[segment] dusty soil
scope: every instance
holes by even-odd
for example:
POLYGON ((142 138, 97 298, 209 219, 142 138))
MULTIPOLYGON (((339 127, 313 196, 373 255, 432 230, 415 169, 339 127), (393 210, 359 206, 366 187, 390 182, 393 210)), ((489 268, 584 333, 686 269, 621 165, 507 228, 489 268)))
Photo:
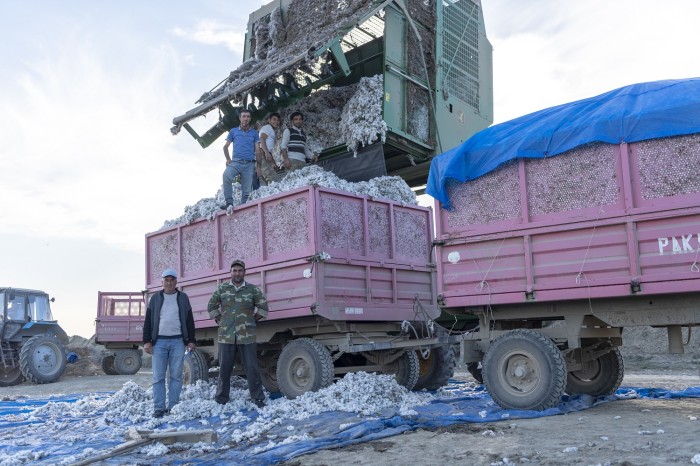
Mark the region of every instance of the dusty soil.
MULTIPOLYGON (((286 464, 290 466, 409 464, 447 465, 452 464, 487 465, 520 464, 562 465, 643 465, 700 464, 700 398, 669 399, 644 399, 616 401, 573 414, 532 419, 480 424, 461 424, 433 430, 419 430, 397 436, 338 449, 329 449, 296 458, 286 464)), ((700 331, 689 335, 684 329, 685 354, 671 356, 667 351, 666 330, 648 327, 627 328, 622 349, 626 370, 622 386, 678 390, 700 386, 700 331)), ((468 373, 459 370, 455 378, 471 379, 468 373)))
MULTIPOLYGON (((617 401, 572 414, 527 420, 510 420, 496 423, 476 424, 461 424, 433 430, 420 430, 389 438, 333 450, 325 450, 296 458, 287 465, 370 465, 395 463, 400 464, 547 464, 576 464, 647 465, 690 464, 693 457, 700 454, 700 399, 684 398, 671 400, 633 400, 617 401)), ((44 397, 54 394, 65 394, 116 391, 129 379, 144 387, 150 386, 151 371, 143 370, 132 376, 80 375, 65 375, 57 383, 42 385, 23 384, 2 389, 0 400, 21 397, 44 397)), ((700 386, 700 373, 696 370, 678 370, 645 369, 627 372, 622 386, 662 388, 678 390, 693 386, 700 386)), ((467 372, 458 371, 455 378, 472 380, 467 372)))
MULTIPOLYGON (((432 430, 420 430, 393 437, 337 449, 324 450, 297 458, 285 464, 299 465, 449 464, 578 464, 643 465, 700 464, 700 398, 676 399, 638 399, 610 402, 578 413, 527 420, 509 420, 497 423, 471 424, 464 423, 432 430)), ((677 390, 700 386, 700 369, 697 336, 692 335, 685 355, 669 355, 664 352, 662 334, 656 335, 656 329, 640 329, 622 350, 625 358, 626 374, 622 385, 677 390)), ((69 364, 63 377, 54 384, 35 385, 25 382, 15 387, 2 387, 0 401, 24 397, 40 398, 55 394, 93 393, 119 390, 126 381, 132 380, 144 388, 151 383, 151 369, 145 368, 133 376, 107 376, 102 373, 99 363, 99 349, 83 338, 83 342, 74 341, 71 350, 81 354, 77 364, 69 364)), ((472 381, 471 375, 459 369, 455 378, 472 381)))
MULTIPOLYGON (((532 464, 555 465, 568 464, 597 465, 649 465, 690 464, 694 455, 700 462, 700 399, 685 398, 670 400, 635 399, 608 403, 580 412, 558 416, 480 424, 459 424, 433 430, 420 430, 389 438, 332 450, 325 450, 296 458, 287 465, 328 465, 431 464, 436 465, 459 464, 491 465, 510 464, 532 464)), ((630 373, 625 376, 623 386, 675 389, 679 390, 692 386, 700 386, 700 373, 690 371, 670 372, 657 370, 630 373)), ((459 373, 457 377, 470 377, 464 373, 459 373)))

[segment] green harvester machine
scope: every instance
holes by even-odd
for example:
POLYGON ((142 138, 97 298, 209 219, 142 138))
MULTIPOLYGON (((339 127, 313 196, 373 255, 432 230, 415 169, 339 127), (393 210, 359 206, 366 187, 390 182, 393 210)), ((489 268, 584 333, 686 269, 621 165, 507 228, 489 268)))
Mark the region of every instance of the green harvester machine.
MULTIPOLYGON (((482 9, 479 0, 390 0, 381 2, 369 0, 275 0, 249 15, 242 66, 200 98, 198 106, 173 120, 172 133, 176 134, 183 128, 205 148, 238 124, 238 112, 243 108, 250 110, 255 121, 309 97, 314 92, 359 83, 362 77, 383 76, 381 116, 387 127, 384 141, 373 150, 383 159, 384 174, 402 177, 411 187, 420 187, 426 183, 431 158, 461 143, 476 132, 490 125, 493 120, 492 47, 486 36, 482 9), (215 124, 200 134, 191 126, 192 120, 216 110, 220 116, 215 124)), ((333 171, 334 160, 347 159, 353 155, 345 144, 334 144, 322 149, 319 162, 333 171)))

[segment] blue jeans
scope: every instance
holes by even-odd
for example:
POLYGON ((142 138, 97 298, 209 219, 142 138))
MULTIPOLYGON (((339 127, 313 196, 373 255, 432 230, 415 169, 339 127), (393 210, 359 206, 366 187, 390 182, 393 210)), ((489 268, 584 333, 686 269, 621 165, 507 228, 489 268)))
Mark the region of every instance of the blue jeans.
POLYGON ((242 197, 241 204, 246 203, 253 188, 253 184, 255 175, 255 161, 245 161, 234 158, 232 162, 228 164, 223 174, 223 191, 225 200, 227 204, 234 204, 232 196, 232 182, 237 175, 241 175, 241 181, 242 197))
POLYGON ((185 353, 185 346, 182 338, 161 338, 157 339, 152 352, 153 389, 154 409, 165 411, 166 409, 165 403, 166 391, 165 381, 167 368, 169 367, 169 380, 168 403, 167 409, 171 409, 177 402, 178 404, 182 386, 184 357, 185 353))

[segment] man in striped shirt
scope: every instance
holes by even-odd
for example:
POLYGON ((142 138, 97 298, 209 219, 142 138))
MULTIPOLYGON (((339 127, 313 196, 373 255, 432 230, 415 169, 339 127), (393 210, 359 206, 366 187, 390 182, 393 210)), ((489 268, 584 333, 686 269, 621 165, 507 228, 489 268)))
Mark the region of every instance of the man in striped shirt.
POLYGON ((281 151, 284 161, 284 165, 288 172, 303 168, 309 160, 318 161, 317 156, 312 153, 308 147, 307 141, 307 137, 302 128, 304 118, 301 112, 296 111, 291 114, 290 119, 292 127, 284 130, 281 143, 281 151))

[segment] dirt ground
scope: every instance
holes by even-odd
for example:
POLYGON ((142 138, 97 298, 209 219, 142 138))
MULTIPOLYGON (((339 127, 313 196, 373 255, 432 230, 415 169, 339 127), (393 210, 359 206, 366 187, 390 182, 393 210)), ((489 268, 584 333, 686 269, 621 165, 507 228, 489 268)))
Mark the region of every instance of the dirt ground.
MULTIPOLYGON (((512 464, 569 465, 649 465, 692 464, 691 459, 696 455, 700 465, 700 399, 685 398, 670 400, 652 400, 648 399, 617 401, 572 414, 524 420, 512 420, 495 423, 475 424, 461 424, 433 430, 420 430, 389 438, 332 450, 325 450, 297 458, 285 464, 290 466, 416 464, 450 465, 457 464, 491 465, 512 464)), ((622 386, 677 389, 700 385, 700 374, 689 371, 666 372, 658 371, 628 372, 622 386)), ((470 377, 464 373, 457 373, 458 377, 470 377)))
MULTIPOLYGON (((525 420, 510 420, 496 423, 474 424, 461 424, 433 430, 420 430, 393 437, 333 450, 325 450, 296 458, 286 465, 312 465, 453 464, 497 465, 502 464, 662 465, 673 464, 691 464, 694 455, 700 463, 700 399, 683 398, 671 400, 648 399, 617 401, 572 414, 525 420)), ((132 376, 107 376, 98 371, 88 371, 88 375, 76 375, 74 368, 56 383, 43 385, 23 384, 2 389, 1 401, 26 396, 35 398, 58 394, 69 394, 120 390, 125 381, 132 380, 144 387, 150 386, 151 374, 147 368, 132 376)), ((700 373, 696 370, 646 369, 628 370, 622 386, 661 388, 678 390, 693 386, 700 386, 700 373)), ((458 371, 455 378, 471 380, 468 372, 458 371)), ((92 367, 85 360, 83 369, 92 367)))
MULTIPOLYGON (((641 465, 700 464, 700 398, 682 398, 678 399, 638 399, 609 402, 578 413, 527 420, 509 420, 496 423, 470 424, 464 423, 432 430, 419 430, 388 438, 337 449, 324 450, 291 460, 287 465, 305 465, 462 464, 487 465, 515 464, 570 465, 641 465)), ((639 329, 623 348, 626 370, 622 386, 657 388, 676 390, 700 386, 700 352, 697 335, 691 335, 685 355, 669 355, 664 351, 665 335, 655 329, 639 329)), ((149 387, 151 380, 150 368, 144 368, 134 376, 108 376, 103 374, 99 364, 100 347, 85 339, 73 341, 70 349, 78 353, 80 358, 77 364, 69 364, 65 374, 57 383, 36 386, 25 382, 15 387, 3 387, 0 391, 0 400, 9 400, 21 397, 41 398, 54 394, 69 394, 116 391, 129 379, 144 387, 149 387)), ((465 370, 458 370, 454 378, 473 381, 465 370)))

